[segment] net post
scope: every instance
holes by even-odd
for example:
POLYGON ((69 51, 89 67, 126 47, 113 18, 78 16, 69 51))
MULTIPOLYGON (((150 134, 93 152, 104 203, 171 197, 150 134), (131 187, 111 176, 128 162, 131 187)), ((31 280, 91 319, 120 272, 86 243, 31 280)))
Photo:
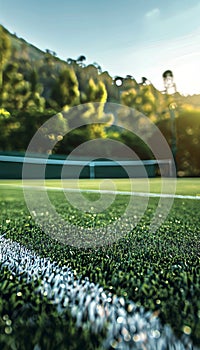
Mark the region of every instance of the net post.
POLYGON ((173 160, 169 159, 169 176, 172 177, 173 176, 173 172, 172 161, 173 160))
POLYGON ((89 165, 89 167, 90 179, 94 179, 95 177, 95 163, 94 162, 90 162, 89 165))

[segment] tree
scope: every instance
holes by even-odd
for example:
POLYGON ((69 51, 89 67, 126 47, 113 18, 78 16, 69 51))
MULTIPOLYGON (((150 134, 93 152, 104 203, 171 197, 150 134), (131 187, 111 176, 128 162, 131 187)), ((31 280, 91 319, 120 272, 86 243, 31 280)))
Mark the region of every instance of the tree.
POLYGON ((67 58, 66 62, 70 65, 74 65, 78 63, 76 63, 77 61, 76 60, 71 58, 67 58))
POLYGON ((86 93, 86 95, 84 98, 83 102, 103 102, 105 103, 107 99, 107 92, 104 84, 102 81, 98 81, 96 84, 95 82, 91 77, 88 82, 86 93))
MULTIPOLYGON (((176 111, 176 117, 175 121, 176 125, 176 132, 177 152, 176 163, 178 176, 200 176, 200 166, 199 157, 200 139, 199 137, 200 133, 200 109, 196 109, 191 106, 187 105, 188 106, 183 106, 176 111)), ((171 128, 170 119, 163 119, 158 122, 157 125, 161 131, 168 142, 169 146, 172 147, 172 132, 171 128)))
POLYGON ((86 57, 84 55, 80 55, 77 59, 77 61, 76 59, 77 64, 81 65, 83 68, 84 66, 83 62, 86 61, 86 57))
POLYGON ((12 63, 14 64, 9 63, 6 67, 3 73, 3 84, 2 88, 0 92, 0 102, 2 106, 3 107, 9 110, 10 112, 13 111, 21 109, 23 110, 25 104, 28 96, 30 92, 30 86, 29 82, 25 80, 23 74, 19 72, 19 67, 17 63, 12 63))
POLYGON ((55 101, 58 107, 61 109, 65 108, 67 106, 74 106, 78 104, 80 100, 80 94, 78 86, 78 81, 74 71, 71 69, 65 69, 65 70, 61 72, 52 89, 51 98, 51 99, 55 101))
POLYGON ((99 74, 103 73, 102 72, 102 69, 100 65, 96 62, 93 62, 93 66, 97 69, 99 74))
MULTIPOLYGON (((98 138, 106 138, 107 134, 106 131, 106 127, 110 125, 112 116, 104 114, 104 106, 107 99, 107 94, 105 86, 101 80, 95 83, 93 79, 90 79, 87 86, 86 92, 81 94, 81 104, 67 113, 67 111, 65 115, 68 122, 69 128, 74 127, 74 119, 79 123, 83 125, 67 134, 61 142, 57 149, 58 153, 67 154, 80 145, 89 140, 92 140, 98 138), (86 124, 89 120, 89 125, 86 124), (99 102, 101 103, 94 103, 99 102)), ((89 145, 87 150, 84 146, 84 152, 90 155, 92 151, 89 145)))
POLYGON ((3 81, 3 72, 4 66, 8 59, 10 55, 11 51, 11 43, 9 38, 2 26, 0 24, 0 88, 2 87, 3 81))
POLYGON ((152 91, 151 85, 141 85, 137 88, 131 88, 130 90, 126 90, 122 92, 121 97, 121 103, 125 105, 136 109, 142 113, 143 113, 155 121, 156 102, 155 97, 152 91))
POLYGON ((115 102, 116 91, 115 90, 116 87, 114 86, 112 78, 106 70, 99 75, 99 79, 103 82, 106 88, 107 94, 107 101, 110 102, 115 102))
POLYGON ((25 105, 25 109, 35 111, 43 112, 45 108, 45 98, 41 96, 42 92, 43 92, 43 88, 42 84, 39 83, 38 74, 36 70, 32 70, 32 71, 30 74, 29 80, 30 84, 30 91, 27 97, 27 99, 25 105))
POLYGON ((101 102, 96 105, 94 104, 92 105, 94 109, 89 116, 91 122, 94 121, 94 123, 88 126, 89 132, 89 138, 91 139, 100 138, 104 138, 106 137, 105 126, 110 124, 110 116, 106 121, 104 110, 104 104, 106 103, 107 99, 107 92, 104 84, 102 81, 98 81, 96 84, 93 79, 89 79, 88 86, 85 98, 81 101, 84 102, 101 102), (105 118, 105 124, 103 123, 98 124, 98 119, 100 122, 104 120, 105 118))

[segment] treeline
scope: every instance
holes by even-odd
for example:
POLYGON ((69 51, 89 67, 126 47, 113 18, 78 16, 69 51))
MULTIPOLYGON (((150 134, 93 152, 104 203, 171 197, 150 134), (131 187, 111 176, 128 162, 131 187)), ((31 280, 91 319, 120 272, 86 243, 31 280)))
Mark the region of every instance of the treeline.
MULTIPOLYGON (((49 50, 43 52, 14 35, 9 33, 4 27, 0 26, 0 128, 1 132, 0 143, 0 150, 5 151, 13 150, 18 151, 25 151, 33 135, 42 124, 52 116, 59 112, 62 130, 67 130, 69 126, 61 112, 66 111, 71 107, 88 103, 88 110, 84 112, 85 118, 92 121, 94 114, 102 121, 105 117, 103 107, 95 111, 90 105, 91 102, 107 102, 118 103, 136 109, 140 115, 144 114, 154 122, 161 129, 170 146, 172 141, 171 120, 168 106, 172 101, 171 97, 156 90, 154 86, 144 78, 139 84, 130 74, 125 77, 111 77, 107 71, 103 72, 98 63, 86 64, 86 57, 82 55, 75 59, 67 58, 65 62, 56 57, 56 53, 49 50)), ((200 163, 198 155, 198 151, 200 144, 199 134, 200 130, 200 102, 198 105, 198 95, 192 98, 184 97, 177 93, 173 98, 177 105, 176 112, 177 165, 180 176, 200 175, 200 163)), ((96 138, 112 138, 126 144, 136 152, 141 159, 146 159, 154 157, 143 141, 126 130, 112 127, 112 116, 108 115, 105 123, 86 126, 69 133, 63 138, 59 136, 59 131, 55 136, 52 132, 48 137, 59 141, 53 151, 60 154, 68 154, 76 147, 86 141, 96 138)))

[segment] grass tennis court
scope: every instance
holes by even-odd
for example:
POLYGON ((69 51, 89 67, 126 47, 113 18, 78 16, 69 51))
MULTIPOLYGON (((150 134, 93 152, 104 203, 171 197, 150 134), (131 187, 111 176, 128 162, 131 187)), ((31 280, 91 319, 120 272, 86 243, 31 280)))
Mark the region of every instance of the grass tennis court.
MULTIPOLYGON (((187 195, 200 196, 200 178, 186 178, 182 179, 178 178, 176 185, 176 194, 187 195)), ((150 188, 150 192, 155 193, 160 193, 161 185, 161 178, 151 178, 149 179, 134 179, 133 181, 134 187, 134 191, 139 192, 144 192, 144 185, 148 180, 150 188)), ((78 181, 78 183, 81 189, 99 189, 99 186, 103 180, 99 179, 92 179, 90 180, 86 179, 82 179, 78 181)), ((74 180, 63 180, 63 186, 60 180, 46 180, 45 185, 49 187, 60 187, 73 188, 74 184, 75 184, 74 180)), ((112 179, 112 181, 116 186, 116 190, 121 191, 130 191, 131 189, 130 179, 112 179)), ((5 185, 11 186, 18 185, 22 185, 22 180, 0 180, 0 186, 5 185)), ((25 180, 24 183, 31 186, 38 185, 40 182, 40 180, 25 180)), ((109 181, 107 186, 109 189, 110 183, 109 181)), ((170 183, 171 179, 166 180, 170 183)))
MULTIPOLYGON (((61 266, 69 266, 76 276, 80 276, 103 287, 105 292, 134 302, 138 307, 142 306, 147 310, 158 316, 161 321, 162 325, 169 325, 178 338, 191 338, 194 344, 198 345, 200 341, 200 234, 199 226, 200 218, 200 201, 195 198, 199 196, 200 190, 200 179, 178 179, 176 194, 187 195, 193 195, 194 199, 183 199, 175 198, 172 208, 165 221, 156 232, 149 232, 149 225, 158 203, 158 198, 150 198, 147 209, 138 224, 132 231, 125 234, 113 243, 89 249, 81 249, 63 244, 45 233, 37 226, 26 207, 24 200, 20 181, 0 181, 0 199, 1 203, 0 220, 0 235, 19 243, 28 249, 32 249, 41 257, 45 257, 56 262, 61 266)), ((53 304, 45 298, 41 300, 34 292, 34 283, 27 285, 23 279, 19 282, 16 275, 3 266, 0 271, 0 286, 2 298, 0 306, 0 331, 3 336, 0 339, 1 349, 7 349, 5 344, 20 344, 17 349, 33 349, 36 344, 40 344, 41 349, 101 349, 105 333, 100 333, 96 336, 92 335, 86 326, 77 328, 73 318, 67 308, 64 316, 59 315, 53 304), (27 337, 31 336, 27 346, 27 337)), ((49 195, 57 211, 69 222, 82 227, 97 227, 111 223, 120 216, 127 204, 129 195, 117 196, 112 206, 103 213, 96 214, 88 213, 82 213, 65 200, 61 191, 49 191, 49 195)), ((99 189, 99 180, 80 180, 80 189, 99 189)), ((130 185, 128 180, 115 180, 117 191, 130 191, 130 185)), ((150 179, 151 192, 159 193, 160 187, 160 179, 150 179)), ((139 193, 144 191, 144 180, 135 179, 135 187, 139 193)), ((54 180, 45 182, 49 187, 60 187, 59 181, 54 180)), ((110 345, 109 349, 118 349, 117 345, 121 340, 117 339, 110 345)), ((93 201, 98 197, 93 193, 88 193, 87 198, 93 201)), ((67 181, 67 188, 73 187, 73 182, 67 181)), ((27 185, 39 184, 28 181, 27 185)), ((38 284, 43 283, 41 274, 38 284)), ((55 224, 49 220, 53 230, 55 224)), ((125 220, 122 228, 127 229, 125 220)))

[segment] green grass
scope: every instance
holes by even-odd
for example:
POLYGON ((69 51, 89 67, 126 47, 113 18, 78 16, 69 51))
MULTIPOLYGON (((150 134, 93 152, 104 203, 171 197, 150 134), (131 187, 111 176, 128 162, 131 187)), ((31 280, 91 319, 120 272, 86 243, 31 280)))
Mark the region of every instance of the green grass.
POLYGON ((102 350, 98 345, 102 336, 88 334, 88 330, 82 330, 77 328, 69 310, 62 314, 58 313, 55 306, 48 300, 44 296, 42 299, 40 294, 35 292, 42 282, 39 280, 33 280, 27 284, 26 278, 22 277, 20 281, 12 272, 4 268, 0 270, 0 290, 1 294, 0 311, 0 346, 1 350, 33 350, 36 344, 43 350, 66 350, 66 345, 69 350, 87 349, 90 350, 102 350))
MULTIPOLYGON (((131 180, 127 179, 113 179, 111 180, 114 184, 116 186, 116 190, 121 191, 130 191, 132 186, 132 190, 136 192, 144 192, 149 181, 150 192, 155 193, 160 193, 161 187, 161 178, 151 178, 149 179, 135 179, 131 180)), ((200 178, 186 178, 182 179, 178 178, 176 184, 176 194, 187 195, 200 196, 200 178)), ((91 180, 85 179, 81 179, 78 183, 81 189, 99 189, 103 181, 98 179, 91 180)), ((74 188, 77 183, 73 180, 63 180, 63 186, 60 180, 46 180, 45 185, 51 187, 57 187, 74 188)), ((6 185, 11 186, 18 185, 22 185, 22 180, 0 180, 0 187, 6 185)), ((26 180, 24 183, 32 186, 41 184, 40 180, 26 180)), ((110 185, 110 179, 105 185, 105 189, 112 189, 110 185)), ((165 179, 169 185, 175 180, 170 179, 165 179)))
MULTIPOLYGON (((196 344, 200 341, 200 252, 199 248, 200 240, 199 220, 200 216, 200 200, 175 199, 169 215, 157 232, 149 232, 149 225, 158 202, 157 198, 152 198, 149 202, 147 210, 136 228, 126 234, 114 243, 91 249, 80 249, 62 244, 43 232, 36 225, 29 213, 24 202, 22 189, 10 186, 17 183, 16 181, 5 181, 0 190, 1 209, 0 214, 0 234, 6 232, 6 236, 18 241, 28 247, 33 249, 42 256, 47 256, 51 259, 70 266, 77 274, 103 286, 105 290, 132 300, 148 309, 158 313, 163 323, 169 323, 178 336, 182 335, 185 325, 191 328, 191 336, 196 344)), ((128 196, 118 196, 110 209, 95 216, 90 213, 82 213, 78 210, 73 208, 67 201, 63 201, 63 193, 52 191, 49 194, 58 212, 69 222, 85 227, 106 225, 112 222, 123 213, 124 208, 127 204, 128 196)), ((199 179, 179 179, 177 193, 195 195, 199 192, 199 179)), ((85 188, 97 188, 98 181, 87 181, 81 181, 81 185, 85 188)), ((118 189, 127 190, 127 180, 117 180, 118 189)), ((153 191, 157 192, 160 179, 151 179, 153 191)), ((48 186, 58 186, 58 181, 49 181, 48 186)), ((86 195, 91 201, 96 198, 94 194, 86 195)), ((142 190, 142 180, 135 180, 140 184, 142 190)), ((54 230, 53 222, 49 222, 54 230)))

